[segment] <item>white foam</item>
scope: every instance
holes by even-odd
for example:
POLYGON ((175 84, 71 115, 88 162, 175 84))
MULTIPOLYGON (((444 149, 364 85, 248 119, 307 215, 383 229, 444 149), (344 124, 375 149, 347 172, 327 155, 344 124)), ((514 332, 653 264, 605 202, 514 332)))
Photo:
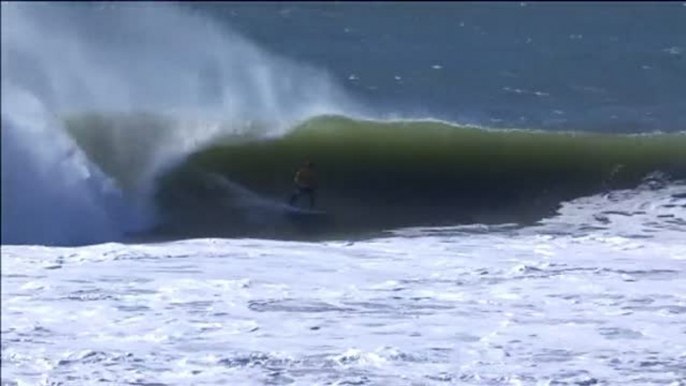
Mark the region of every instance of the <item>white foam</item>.
MULTIPOLYGON (((260 384, 262 379, 281 377, 305 384, 321 384, 332 380, 359 382, 363 378, 372 383, 430 383, 436 381, 541 384, 571 380, 641 384, 674 381, 686 344, 681 333, 684 301, 683 262, 670 256, 686 252, 684 241, 667 233, 654 233, 654 239, 631 238, 600 229, 576 234, 541 234, 555 229, 551 223, 532 229, 416 228, 411 233, 349 244, 207 239, 143 245, 106 244, 77 248, 2 247, 2 269, 3 335, 3 340, 22 338, 3 349, 3 377, 12 380, 41 381, 26 368, 60 382, 67 376, 90 379, 106 369, 109 378, 122 379, 134 371, 147 382, 217 384, 227 380, 227 373, 239 383, 260 384), (62 261, 60 270, 47 270, 36 262, 62 261), (655 372, 640 362, 654 362, 671 371, 655 372), (35 344, 49 338, 50 345, 35 344)), ((654 200, 670 196, 651 190, 654 200)), ((639 197, 648 191, 636 190, 639 197)))

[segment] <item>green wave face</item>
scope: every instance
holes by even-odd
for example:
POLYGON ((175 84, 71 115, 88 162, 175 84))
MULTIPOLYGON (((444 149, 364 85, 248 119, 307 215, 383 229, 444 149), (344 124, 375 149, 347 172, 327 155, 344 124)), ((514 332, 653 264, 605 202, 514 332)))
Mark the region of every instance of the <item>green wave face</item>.
POLYGON ((219 174, 261 196, 277 202, 286 202, 293 190, 292 179, 295 169, 306 160, 314 161, 320 187, 317 192, 318 208, 331 214, 338 230, 365 230, 417 225, 434 225, 464 223, 529 222, 551 213, 562 201, 608 189, 635 187, 646 174, 659 169, 681 179, 686 169, 686 137, 682 134, 662 134, 638 136, 518 131, 494 131, 430 121, 408 121, 386 122, 355 120, 338 116, 320 116, 304 122, 286 135, 278 138, 227 139, 193 155, 162 179, 158 193, 159 203, 171 217, 186 224, 194 223, 213 228, 211 217, 240 228, 236 213, 223 209, 231 196, 209 188, 203 177, 207 172, 219 174))

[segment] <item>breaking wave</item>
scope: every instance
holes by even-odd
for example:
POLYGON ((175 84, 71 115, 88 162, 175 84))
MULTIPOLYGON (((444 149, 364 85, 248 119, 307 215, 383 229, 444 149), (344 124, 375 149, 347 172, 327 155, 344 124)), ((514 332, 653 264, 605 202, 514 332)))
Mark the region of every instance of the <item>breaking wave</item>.
MULTIPOLYGON (((522 130, 497 130, 457 125, 438 121, 380 121, 359 119, 343 116, 322 115, 302 121, 279 135, 267 126, 254 122, 233 134, 218 137, 166 170, 156 181, 155 198, 162 222, 159 232, 187 236, 258 236, 291 238, 300 235, 349 235, 410 226, 438 226, 456 224, 532 223, 554 213, 563 202, 594 193, 637 187, 648 174, 658 171, 679 179, 686 175, 685 134, 618 135, 585 133, 557 133, 522 130), (318 208, 329 216, 309 216, 284 205, 292 191, 292 172, 305 160, 314 160, 319 178, 318 208)), ((109 173, 125 183, 136 169, 130 165, 111 166, 105 148, 114 148, 79 134, 90 132, 86 127, 108 126, 123 119, 85 116, 70 120, 70 129, 83 148, 109 173)), ((101 127, 97 132, 110 133, 114 131, 101 127)), ((147 117, 158 124, 162 121, 147 117)))

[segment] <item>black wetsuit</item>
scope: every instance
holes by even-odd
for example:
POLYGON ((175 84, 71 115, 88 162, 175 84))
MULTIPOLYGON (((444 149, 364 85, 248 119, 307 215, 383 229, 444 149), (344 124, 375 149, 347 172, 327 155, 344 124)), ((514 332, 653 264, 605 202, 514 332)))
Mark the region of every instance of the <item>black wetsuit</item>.
POLYGON ((316 184, 313 171, 309 168, 305 167, 298 170, 295 175, 294 180, 296 186, 296 190, 292 196, 289 202, 292 207, 301 196, 305 195, 309 196, 310 208, 313 208, 315 204, 315 192, 314 192, 316 184))

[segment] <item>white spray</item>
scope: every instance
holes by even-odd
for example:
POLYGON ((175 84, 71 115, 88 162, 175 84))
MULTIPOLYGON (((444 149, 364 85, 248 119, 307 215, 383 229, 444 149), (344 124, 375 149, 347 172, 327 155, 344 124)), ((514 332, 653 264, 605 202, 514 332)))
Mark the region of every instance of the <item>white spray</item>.
POLYGON ((318 114, 336 113, 352 109, 345 96, 334 86, 325 73, 272 56, 213 21, 170 4, 154 3, 131 3, 122 5, 2 3, 2 243, 75 244, 116 240, 129 231, 139 230, 152 224, 150 199, 156 175, 215 138, 259 122, 273 133, 281 133, 294 122, 318 114), (124 190, 121 184, 125 175, 106 175, 101 167, 88 158, 64 129, 64 118, 94 113, 107 119, 109 133, 89 133, 98 137, 107 155, 107 170, 132 173, 124 190), (157 117, 158 128, 143 121, 132 124, 140 112, 157 117))

